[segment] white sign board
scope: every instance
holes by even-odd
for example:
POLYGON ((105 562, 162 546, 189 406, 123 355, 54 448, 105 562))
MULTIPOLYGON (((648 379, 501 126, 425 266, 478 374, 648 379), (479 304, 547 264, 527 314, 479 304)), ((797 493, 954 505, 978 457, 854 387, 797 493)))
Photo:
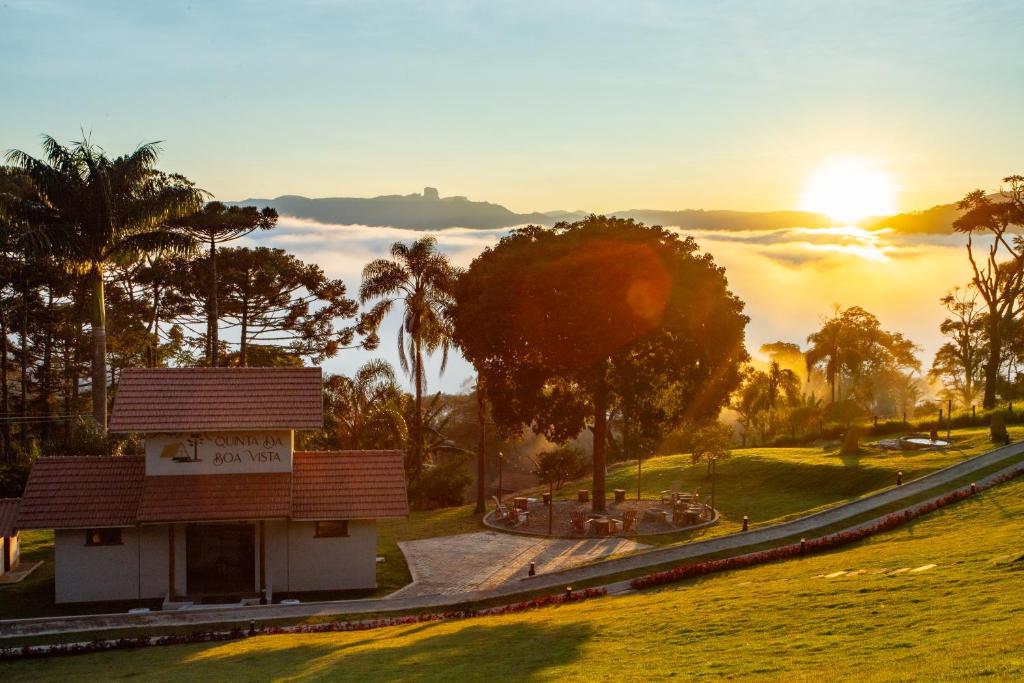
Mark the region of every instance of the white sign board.
POLYGON ((263 431, 210 432, 146 435, 146 475, 222 474, 247 473, 287 472, 292 470, 293 439, 291 430, 263 431))

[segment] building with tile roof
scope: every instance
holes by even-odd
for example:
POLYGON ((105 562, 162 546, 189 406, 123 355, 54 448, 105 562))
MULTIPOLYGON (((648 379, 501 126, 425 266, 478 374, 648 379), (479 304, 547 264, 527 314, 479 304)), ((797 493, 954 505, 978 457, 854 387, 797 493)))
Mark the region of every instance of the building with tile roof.
POLYGON ((395 451, 294 452, 294 430, 319 428, 322 423, 322 376, 318 368, 202 368, 124 370, 110 419, 111 431, 143 433, 145 444, 144 456, 100 457, 42 457, 34 464, 22 499, 12 516, 17 529, 55 529, 55 589, 57 602, 163 599, 165 607, 225 598, 273 600, 273 595, 376 588, 376 518, 407 516, 408 505, 402 453, 395 451))

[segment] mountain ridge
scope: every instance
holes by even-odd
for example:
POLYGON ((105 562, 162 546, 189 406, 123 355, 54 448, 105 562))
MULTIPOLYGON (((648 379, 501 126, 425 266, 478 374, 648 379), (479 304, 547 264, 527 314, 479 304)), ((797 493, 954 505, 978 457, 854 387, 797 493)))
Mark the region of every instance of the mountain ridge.
MULTIPOLYGON (((441 197, 437 189, 427 186, 422 193, 383 195, 372 197, 331 197, 313 198, 300 195, 282 195, 275 198, 252 198, 226 203, 234 205, 270 206, 281 214, 331 224, 356 224, 377 227, 394 227, 417 230, 436 230, 448 228, 497 229, 529 224, 552 226, 558 222, 579 220, 590 213, 583 210, 518 213, 493 202, 471 200, 464 196, 441 197)), ((820 213, 791 210, 761 211, 743 211, 723 209, 684 209, 680 210, 630 209, 607 214, 653 224, 682 228, 727 231, 756 231, 797 227, 818 228, 836 226, 835 221, 820 213)), ((875 229, 889 228, 902 233, 947 234, 952 233, 952 223, 958 214, 955 204, 942 204, 923 210, 867 219, 859 225, 875 229)))

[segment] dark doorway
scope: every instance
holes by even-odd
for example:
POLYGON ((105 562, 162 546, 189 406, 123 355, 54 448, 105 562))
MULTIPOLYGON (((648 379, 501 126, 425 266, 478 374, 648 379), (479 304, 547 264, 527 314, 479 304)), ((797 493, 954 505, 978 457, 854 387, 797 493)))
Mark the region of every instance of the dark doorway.
POLYGON ((253 524, 196 524, 186 527, 186 551, 187 591, 189 595, 230 594, 246 594, 255 592, 255 530, 253 524))

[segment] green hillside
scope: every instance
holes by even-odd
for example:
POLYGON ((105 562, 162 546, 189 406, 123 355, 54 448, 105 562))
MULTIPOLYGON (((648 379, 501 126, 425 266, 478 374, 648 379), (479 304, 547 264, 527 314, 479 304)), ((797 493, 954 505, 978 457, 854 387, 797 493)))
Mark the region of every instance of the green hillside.
POLYGON ((543 680, 705 678, 800 680, 925 680, 987 677, 993 681, 1024 677, 1024 600, 1024 481, 1017 480, 905 526, 838 551, 706 577, 654 591, 505 616, 389 628, 367 632, 259 637, 225 644, 193 645, 15 663, 7 666, 6 680, 79 679, 100 676, 111 679, 286 680, 543 680))
MULTIPOLYGON (((730 459, 719 463, 716 504, 723 516, 719 525, 694 532, 643 537, 642 542, 665 544, 739 531, 745 513, 754 525, 781 521, 893 486, 898 470, 909 480, 992 449, 987 429, 974 428, 953 431, 956 450, 911 453, 868 451, 854 458, 813 447, 736 449, 730 459)), ((438 510, 413 512, 408 519, 381 519, 378 553, 386 559, 379 567, 377 596, 387 595, 412 581, 397 542, 474 531, 484 528, 470 505, 438 510)), ((52 531, 23 532, 23 561, 44 560, 44 564, 22 583, 0 587, 0 619, 82 612, 124 611, 125 606, 101 604, 69 607, 53 605, 52 531)), ((645 497, 654 497, 677 481, 682 489, 710 491, 705 465, 693 465, 688 454, 652 458, 644 462, 641 488, 645 497)), ((607 489, 624 488, 634 497, 636 490, 636 462, 616 465, 609 472, 607 489)), ((561 494, 572 497, 577 489, 591 487, 589 478, 565 484, 561 494)), ((322 595, 323 599, 365 597, 367 592, 342 592, 322 595)), ((1014 426, 1010 430, 1015 441, 1024 438, 1024 427, 1014 426)))

